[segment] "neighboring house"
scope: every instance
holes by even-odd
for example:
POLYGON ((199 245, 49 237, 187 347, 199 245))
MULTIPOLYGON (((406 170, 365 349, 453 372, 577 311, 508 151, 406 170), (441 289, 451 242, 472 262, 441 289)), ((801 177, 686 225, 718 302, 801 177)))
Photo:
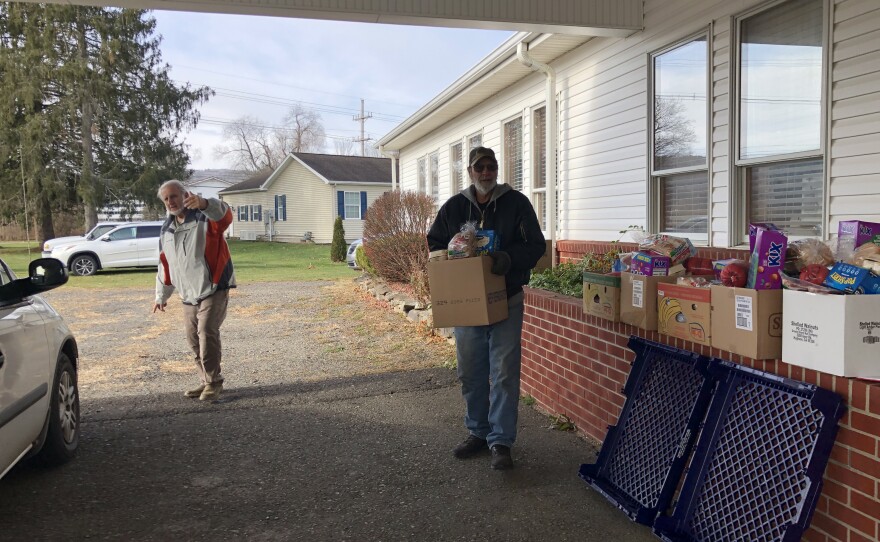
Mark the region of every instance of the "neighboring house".
POLYGON ((301 242, 306 232, 311 232, 312 240, 317 243, 332 243, 334 221, 337 216, 342 216, 346 240, 350 241, 362 237, 367 207, 381 195, 391 189, 392 169, 391 159, 306 153, 290 153, 275 171, 255 175, 244 181, 221 191, 220 195, 233 209, 234 219, 231 235, 246 239, 270 239, 283 242, 301 242))
POLYGON ((481 144, 495 149, 500 163, 500 178, 529 195, 544 226, 556 219, 556 240, 612 241, 629 225, 687 236, 700 246, 735 247, 746 245, 748 222, 774 222, 794 236, 833 237, 840 219, 880 220, 880 38, 880 3, 851 0, 807 0, 767 1, 645 0, 643 29, 624 38, 532 33, 518 33, 377 143, 386 153, 399 151, 401 188, 433 194, 443 201, 468 183, 465 162, 469 148, 481 144), (546 75, 528 67, 516 57, 520 42, 527 55, 555 70, 555 94, 547 93, 546 75), (554 178, 557 184, 558 213, 548 218, 548 191, 554 178), (557 144, 556 153, 546 153, 546 126, 557 144), (546 154, 556 157, 557 175, 547 175, 546 154), (547 116, 547 94, 558 109, 555 119, 547 116))
POLYGON ((196 179, 191 178, 184 182, 184 185, 188 191, 194 192, 206 198, 218 198, 220 191, 232 186, 242 179, 230 180, 214 176, 209 176, 196 179))

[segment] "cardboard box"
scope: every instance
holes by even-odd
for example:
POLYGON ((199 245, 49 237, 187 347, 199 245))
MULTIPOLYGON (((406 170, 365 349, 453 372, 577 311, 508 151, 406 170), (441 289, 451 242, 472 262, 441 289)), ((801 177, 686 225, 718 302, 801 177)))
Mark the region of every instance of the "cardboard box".
POLYGON ((504 276, 491 274, 492 259, 488 256, 428 262, 428 273, 431 293, 433 324, 435 328, 488 325, 504 320, 508 315, 506 288, 504 276))
POLYGON ((710 345, 711 329, 711 289, 672 284, 659 284, 657 289, 658 319, 658 332, 700 344, 710 345))
POLYGON ((584 313, 615 322, 620 321, 620 304, 621 280, 620 273, 603 274, 597 273, 583 272, 583 307, 584 313))
POLYGON ((783 290, 783 320, 782 359, 787 363, 839 376, 853 377, 880 378, 880 296, 868 295, 826 295, 790 290, 783 290))
POLYGON ((550 240, 546 240, 546 248, 544 253, 535 266, 533 270, 535 272, 540 272, 544 270, 548 269, 552 267, 552 263, 553 251, 552 243, 550 240))
POLYGON ((655 276, 643 276, 626 272, 622 272, 621 277, 620 321, 646 330, 653 331, 657 330, 658 317, 657 304, 657 288, 659 284, 674 284, 677 277, 655 276))
POLYGON ((782 290, 759 290, 718 286, 711 286, 711 346, 755 359, 779 359, 782 353, 782 290))

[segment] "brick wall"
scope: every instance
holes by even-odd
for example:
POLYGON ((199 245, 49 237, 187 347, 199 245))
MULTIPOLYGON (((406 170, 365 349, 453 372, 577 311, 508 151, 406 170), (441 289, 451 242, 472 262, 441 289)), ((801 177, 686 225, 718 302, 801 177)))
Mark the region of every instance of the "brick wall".
MULTIPOLYGON (((706 355, 717 357, 835 391, 845 399, 848 409, 840 423, 841 427, 825 475, 824 487, 809 530, 803 539, 813 542, 863 542, 880 540, 880 385, 861 380, 839 377, 791 365, 779 360, 756 360, 626 325, 584 315, 581 299, 527 288, 523 335, 522 392, 535 398, 539 407, 550 413, 568 415, 583 434, 597 441, 604 440, 608 425, 615 424, 625 400, 621 392, 626 380, 634 354, 625 346, 632 335, 706 355)), ((588 251, 605 251, 610 244, 563 241, 556 244, 562 261, 572 261, 588 251)), ((702 249, 700 256, 715 258, 742 256, 743 252, 720 249, 702 249)))

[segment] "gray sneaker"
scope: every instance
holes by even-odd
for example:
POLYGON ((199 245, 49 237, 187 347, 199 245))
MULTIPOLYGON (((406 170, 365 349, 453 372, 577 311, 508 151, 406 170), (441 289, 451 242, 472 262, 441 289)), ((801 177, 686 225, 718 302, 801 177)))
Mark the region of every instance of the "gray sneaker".
POLYGON ((223 387, 223 382, 213 384, 207 384, 204 388, 199 397, 199 400, 204 401, 213 401, 218 400, 222 391, 223 387))
POLYGON ((190 398, 199 398, 205 388, 204 383, 196 388, 185 391, 184 396, 190 398))

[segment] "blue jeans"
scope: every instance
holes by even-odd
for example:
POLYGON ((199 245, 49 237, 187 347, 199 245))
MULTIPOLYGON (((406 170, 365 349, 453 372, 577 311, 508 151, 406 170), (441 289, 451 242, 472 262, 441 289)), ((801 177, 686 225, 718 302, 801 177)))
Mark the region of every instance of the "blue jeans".
POLYGON ((490 447, 496 444, 511 447, 515 441, 517 429, 521 360, 521 341, 524 305, 522 292, 508 299, 508 318, 495 324, 483 326, 455 327, 458 376, 461 382, 462 394, 466 404, 465 426, 471 434, 487 440, 490 447))

